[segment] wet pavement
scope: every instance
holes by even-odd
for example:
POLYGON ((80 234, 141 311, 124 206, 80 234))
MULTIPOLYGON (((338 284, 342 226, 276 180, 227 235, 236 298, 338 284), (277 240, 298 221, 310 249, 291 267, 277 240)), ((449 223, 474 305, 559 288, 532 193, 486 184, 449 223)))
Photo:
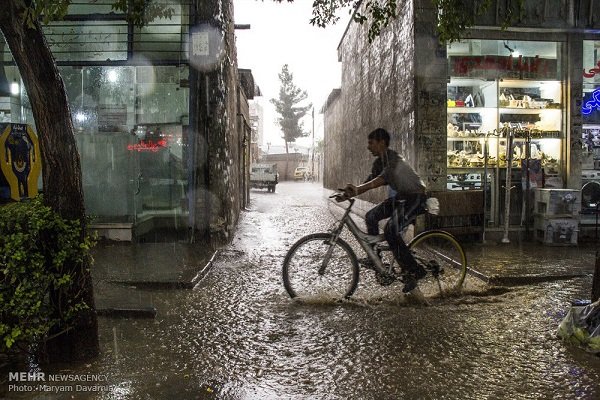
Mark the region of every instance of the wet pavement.
MULTIPOLYGON (((572 299, 589 297, 596 246, 572 248, 547 248, 534 243, 514 243, 506 246, 465 243, 470 266, 489 276, 547 276, 534 284, 503 287, 499 290, 473 277, 467 278, 467 290, 463 296, 434 302, 430 307, 408 301, 397 284, 381 288, 369 271, 361 271, 361 281, 352 301, 342 302, 323 300, 308 304, 289 300, 281 282, 281 263, 288 248, 303 235, 328 229, 342 213, 339 207, 325 201, 328 192, 313 183, 282 182, 274 193, 253 190, 251 210, 241 214, 239 229, 232 243, 219 251, 209 272, 191 289, 140 287, 134 293, 145 296, 157 312, 155 319, 99 318, 102 355, 98 359, 82 365, 54 365, 43 369, 49 374, 89 374, 106 378, 95 393, 78 391, 56 394, 45 392, 7 392, 6 373, 2 385, 6 398, 41 399, 213 399, 510 399, 600 399, 600 358, 567 346, 554 334, 572 299), (551 280, 575 271, 582 276, 570 279, 551 280)), ((56 381, 49 386, 62 387, 56 381)))

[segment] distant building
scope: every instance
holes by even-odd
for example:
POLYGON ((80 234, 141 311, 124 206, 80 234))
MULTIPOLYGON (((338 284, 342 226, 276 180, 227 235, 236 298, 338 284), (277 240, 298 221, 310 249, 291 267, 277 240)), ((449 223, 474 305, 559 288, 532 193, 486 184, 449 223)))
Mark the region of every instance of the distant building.
POLYGON ((255 99, 250 102, 250 118, 252 129, 252 142, 257 144, 259 147, 264 145, 264 110, 262 105, 259 99, 255 99))

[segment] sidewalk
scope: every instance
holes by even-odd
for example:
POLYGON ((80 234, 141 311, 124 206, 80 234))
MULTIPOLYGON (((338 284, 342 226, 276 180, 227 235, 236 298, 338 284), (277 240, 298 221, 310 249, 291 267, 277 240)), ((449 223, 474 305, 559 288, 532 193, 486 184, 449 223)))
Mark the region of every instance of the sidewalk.
POLYGON ((191 288, 201 279, 211 266, 216 252, 203 244, 167 243, 134 243, 100 242, 91 250, 94 261, 91 269, 94 285, 96 307, 100 315, 115 315, 147 317, 156 314, 150 289, 162 289, 191 288))
POLYGON ((599 249, 597 244, 587 243, 572 247, 556 247, 548 246, 533 241, 531 242, 512 242, 508 244, 489 242, 485 244, 463 243, 466 252, 469 267, 485 276, 490 284, 501 285, 515 285, 532 284, 537 282, 567 279, 584 276, 592 277, 594 270, 596 253, 599 249))

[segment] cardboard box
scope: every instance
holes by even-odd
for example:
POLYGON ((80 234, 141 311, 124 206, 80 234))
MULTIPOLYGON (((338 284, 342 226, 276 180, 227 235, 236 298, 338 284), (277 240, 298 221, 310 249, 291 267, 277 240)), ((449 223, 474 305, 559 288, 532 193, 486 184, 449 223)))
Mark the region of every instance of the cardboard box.
POLYGON ((567 189, 560 189, 536 188, 535 192, 534 213, 545 216, 564 217, 578 217, 581 207, 581 196, 579 190, 567 189))
POLYGON ((546 245, 567 246, 575 246, 578 242, 579 222, 577 219, 567 218, 549 218, 542 215, 536 215, 534 218, 534 229, 536 239, 546 245))

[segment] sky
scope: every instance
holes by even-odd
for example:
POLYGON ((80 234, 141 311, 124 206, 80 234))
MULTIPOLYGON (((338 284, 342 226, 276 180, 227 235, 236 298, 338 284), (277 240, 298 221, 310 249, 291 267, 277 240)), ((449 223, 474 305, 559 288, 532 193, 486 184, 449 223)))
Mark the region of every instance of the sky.
MULTIPOLYGON (((340 87, 341 65, 337 60, 337 48, 350 18, 347 9, 339 13, 340 19, 337 24, 324 28, 313 27, 309 21, 312 15, 312 0, 296 0, 292 3, 287 2, 277 3, 271 0, 234 0, 234 16, 236 24, 251 24, 250 30, 236 30, 236 43, 239 68, 251 69, 255 82, 260 88, 263 97, 255 98, 264 107, 264 142, 270 142, 273 146, 284 145, 281 130, 276 122, 277 114, 269 99, 278 97, 280 82, 278 76, 284 64, 288 64, 296 85, 308 93, 308 100, 315 108, 315 139, 322 138, 323 125, 320 110, 332 89, 340 87)), ((301 146, 310 146, 313 138, 312 137, 298 139, 296 143, 301 146)), ((312 121, 310 116, 303 119, 305 131, 311 132, 312 121)))

